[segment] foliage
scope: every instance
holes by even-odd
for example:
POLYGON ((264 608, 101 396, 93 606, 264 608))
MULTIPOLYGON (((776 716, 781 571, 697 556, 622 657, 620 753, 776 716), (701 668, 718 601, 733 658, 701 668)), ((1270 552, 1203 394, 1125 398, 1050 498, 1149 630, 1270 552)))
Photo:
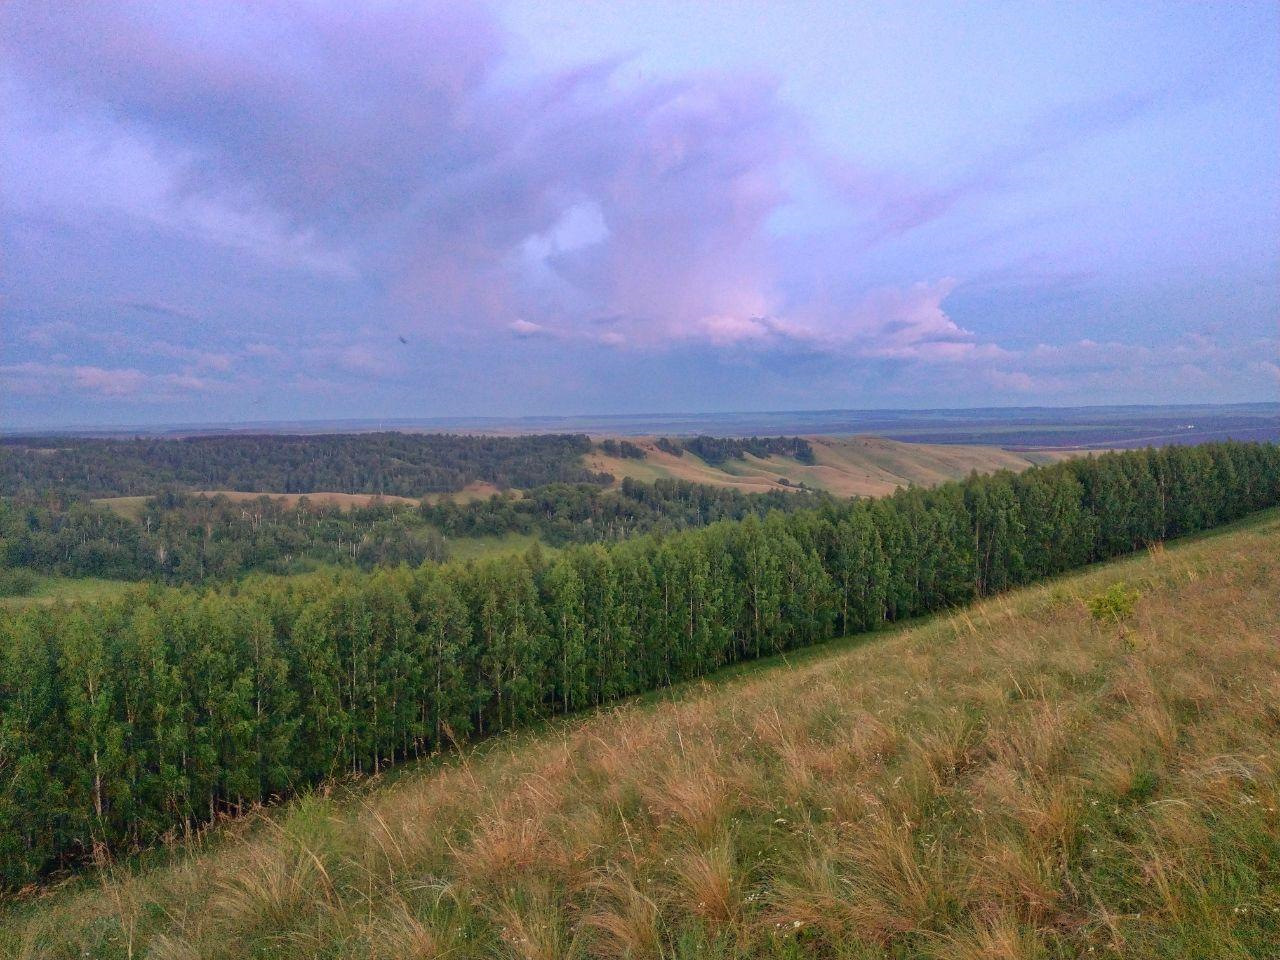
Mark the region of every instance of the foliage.
POLYGON ((361 434, 309 435, 222 435, 182 438, 93 439, 62 437, 10 437, 0 444, 0 495, 39 494, 55 490, 59 496, 106 497, 155 494, 164 487, 293 493, 322 491, 420 497, 427 493, 457 491, 474 482, 489 482, 501 488, 527 488, 553 482, 609 483, 613 478, 585 470, 579 459, 593 447, 586 435, 554 434, 504 437, 384 432, 361 434))
POLYGON ((661 448, 663 441, 672 446, 678 445, 699 457, 709 464, 717 466, 729 460, 741 460, 748 454, 761 458, 773 456, 791 457, 804 464, 814 464, 816 460, 812 445, 804 438, 791 436, 735 438, 700 435, 692 438, 683 438, 673 442, 664 437, 658 442, 661 448))
POLYGON ((369 569, 377 565, 442 561, 447 553, 442 536, 411 507, 374 502, 369 506, 346 511, 300 498, 295 507, 284 500, 265 496, 236 502, 225 496, 205 497, 170 490, 146 502, 136 519, 120 515, 105 507, 78 502, 62 504, 49 500, 0 501, 0 561, 53 575, 196 583, 233 579, 248 572, 295 573, 326 566, 348 566, 369 569))
MULTIPOLYGON (((424 958, 558 960, 731 960, 1038 960, 1274 957, 1280 938, 1280 741, 1274 691, 1280 684, 1279 509, 1222 534, 1173 543, 1164 555, 1145 554, 861 640, 797 654, 520 735, 496 738, 444 761, 412 765, 374 784, 335 785, 139 859, 0 905, 0 957, 117 960, 133 957, 299 960, 424 958), (1146 648, 1129 650, 1094 628, 1079 602, 1119 576, 1144 585, 1146 648)), ((594 602, 568 579, 554 588, 572 602, 594 602)))
POLYGON ((698 530, 569 548, 550 561, 535 551, 523 558, 250 581, 225 588, 140 590, 103 603, 20 610, 0 615, 0 881, 14 887, 105 850, 127 850, 333 777, 374 774, 398 760, 704 674, 724 665, 756 659, 938 609, 1223 522, 1280 502, 1280 447, 1224 444, 1107 455, 926 490, 910 489, 879 501, 829 502, 817 509, 716 523, 698 530))
POLYGON ((0 597, 22 597, 29 596, 36 588, 38 580, 35 574, 28 570, 22 568, 0 567, 0 597))
POLYGON ((523 497, 499 495, 461 505, 450 501, 417 506, 381 501, 347 510, 301 498, 292 506, 280 498, 263 497, 234 501, 225 496, 197 496, 170 489, 140 506, 136 519, 94 505, 77 502, 61 504, 49 497, 0 502, 0 562, 49 574, 198 584, 236 578, 248 572, 297 573, 323 566, 372 567, 446 560, 453 542, 511 535, 536 537, 551 545, 619 540, 643 532, 672 532, 776 510, 791 511, 816 506, 830 499, 822 495, 752 494, 682 481, 660 480, 648 485, 628 478, 616 492, 590 484, 555 484, 536 488, 523 497))
POLYGON ((630 440, 609 438, 601 441, 598 445, 602 452, 610 456, 628 459, 645 459, 644 449, 630 440))
POLYGON ((1127 620, 1132 616, 1136 603, 1141 596, 1138 590, 1123 582, 1116 582, 1106 590, 1087 599, 1086 604, 1094 620, 1101 623, 1119 624, 1127 620))
POLYGON ((529 491, 522 497, 498 496, 462 505, 446 501, 421 506, 420 514, 449 538, 518 533, 536 534, 551 545, 622 540, 640 533, 669 533, 708 525, 721 520, 739 520, 751 515, 762 516, 771 511, 791 512, 813 508, 832 500, 828 495, 816 493, 804 496, 781 492, 754 493, 680 480, 662 479, 648 483, 625 477, 618 490, 605 490, 589 485, 554 484, 529 491))

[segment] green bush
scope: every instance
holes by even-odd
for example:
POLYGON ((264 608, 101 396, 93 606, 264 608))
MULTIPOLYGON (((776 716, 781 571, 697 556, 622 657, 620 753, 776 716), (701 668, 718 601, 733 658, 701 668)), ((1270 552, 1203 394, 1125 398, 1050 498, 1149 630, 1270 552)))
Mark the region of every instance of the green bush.
POLYGON ((1121 624, 1132 616, 1136 602, 1141 596, 1139 590, 1121 581, 1114 584, 1105 591, 1085 600, 1093 618, 1100 623, 1121 624))
POLYGON ((33 593, 38 583, 38 578, 29 570, 21 568, 0 568, 0 597, 16 597, 27 596, 33 593))

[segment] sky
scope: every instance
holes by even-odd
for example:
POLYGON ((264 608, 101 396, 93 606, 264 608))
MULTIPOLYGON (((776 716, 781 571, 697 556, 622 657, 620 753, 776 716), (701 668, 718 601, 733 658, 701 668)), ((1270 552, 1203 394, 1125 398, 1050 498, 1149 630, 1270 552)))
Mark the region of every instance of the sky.
POLYGON ((8 2, 0 16, 0 428, 388 417, 1251 401, 1280 399, 1280 4, 1263 3, 739 2, 316 3, 8 2))

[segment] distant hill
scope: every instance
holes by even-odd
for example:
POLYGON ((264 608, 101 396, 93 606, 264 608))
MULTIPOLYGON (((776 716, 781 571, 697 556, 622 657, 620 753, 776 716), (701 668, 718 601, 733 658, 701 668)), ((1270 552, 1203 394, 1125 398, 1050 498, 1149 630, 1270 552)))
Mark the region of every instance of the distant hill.
MULTIPOLYGON (((396 418, 123 426, 52 429, 46 433, 64 436, 151 436, 188 437, 228 434, 320 434, 384 432, 522 435, 545 433, 569 433, 619 437, 707 435, 721 437, 821 435, 826 436, 874 435, 902 441, 953 444, 992 444, 1017 449, 1060 448, 1115 449, 1172 443, 1191 444, 1225 440, 1280 441, 1280 401, 1228 404, 1100 405, 1069 407, 1001 407, 933 409, 842 409, 700 413, 589 414, 566 416, 396 418)), ((0 431, 0 439, 8 435, 21 442, 36 431, 0 431)))
POLYGON ((794 457, 778 456, 761 457, 750 455, 713 465, 686 449, 679 456, 659 446, 658 437, 631 437, 628 441, 643 450, 643 458, 608 455, 598 446, 583 458, 587 471, 646 481, 674 478, 738 489, 745 492, 764 492, 785 486, 803 485, 839 496, 880 496, 909 485, 929 486, 965 477, 974 471, 985 473, 1003 469, 1019 471, 1035 464, 1062 458, 1066 453, 1015 452, 992 446, 907 443, 875 437, 846 438, 811 436, 805 438, 812 448, 814 463, 807 465, 794 457))

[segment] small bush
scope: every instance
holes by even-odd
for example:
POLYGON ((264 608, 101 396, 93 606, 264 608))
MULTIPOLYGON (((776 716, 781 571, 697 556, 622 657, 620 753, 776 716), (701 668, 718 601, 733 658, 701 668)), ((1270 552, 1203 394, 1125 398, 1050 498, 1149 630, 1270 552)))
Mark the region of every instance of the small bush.
POLYGON ((0 568, 0 597, 18 597, 27 596, 34 592, 38 582, 36 575, 29 570, 21 568, 0 568))
POLYGON ((1122 581, 1114 584, 1105 591, 1087 599, 1086 603, 1094 619, 1101 623, 1121 624, 1132 616, 1136 602, 1140 597, 1140 592, 1135 588, 1122 581))

